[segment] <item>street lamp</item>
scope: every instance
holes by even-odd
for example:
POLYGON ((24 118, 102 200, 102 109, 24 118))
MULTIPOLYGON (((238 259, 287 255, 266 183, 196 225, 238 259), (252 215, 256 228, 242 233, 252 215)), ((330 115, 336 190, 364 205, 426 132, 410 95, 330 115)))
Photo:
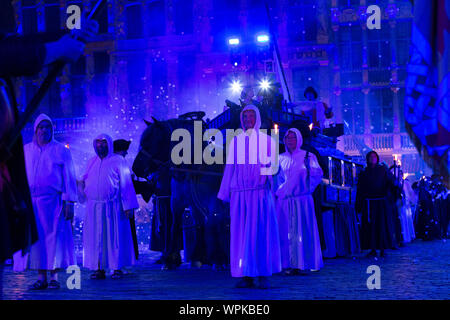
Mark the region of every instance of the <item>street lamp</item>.
POLYGON ((268 90, 270 87, 270 82, 266 79, 264 79, 260 81, 259 85, 260 89, 262 89, 264 91, 268 90))
POLYGON ((228 40, 228 44, 231 46, 238 46, 240 43, 240 39, 235 37, 230 38, 228 40))
POLYGON ((267 44, 270 40, 269 35, 267 34, 259 34, 256 39, 259 45, 260 44, 267 44))

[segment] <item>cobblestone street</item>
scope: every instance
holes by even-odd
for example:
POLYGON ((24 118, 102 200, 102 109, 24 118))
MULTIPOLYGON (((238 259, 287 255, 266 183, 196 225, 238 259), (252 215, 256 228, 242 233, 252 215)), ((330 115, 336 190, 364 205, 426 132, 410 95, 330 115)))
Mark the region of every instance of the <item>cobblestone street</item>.
POLYGON ((276 275, 271 279, 272 288, 268 290, 248 289, 234 289, 235 279, 231 278, 229 271, 214 271, 209 268, 191 269, 185 263, 178 271, 161 271, 159 265, 153 264, 159 254, 152 252, 144 252, 137 266, 130 268, 122 280, 113 280, 109 277, 105 280, 89 280, 89 271, 82 269, 81 290, 69 290, 66 286, 67 273, 60 273, 62 288, 56 291, 47 290, 34 293, 26 289, 35 281, 36 272, 13 273, 11 266, 5 266, 3 274, 3 299, 237 299, 241 300, 250 299, 262 300, 267 299, 435 299, 450 299, 450 280, 448 272, 450 268, 450 241, 439 240, 428 242, 418 240, 397 251, 388 250, 386 259, 378 260, 370 259, 363 256, 348 258, 327 259, 322 270, 302 276, 289 276, 276 275), (369 276, 366 272, 368 265, 378 265, 381 270, 381 290, 367 290, 366 281, 369 276))

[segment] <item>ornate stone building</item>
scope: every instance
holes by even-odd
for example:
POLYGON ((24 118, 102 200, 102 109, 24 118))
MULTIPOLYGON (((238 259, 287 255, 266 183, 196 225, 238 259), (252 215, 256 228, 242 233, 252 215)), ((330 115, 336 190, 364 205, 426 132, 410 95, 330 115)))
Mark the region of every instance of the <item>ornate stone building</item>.
MULTIPOLYGON (((100 35, 98 41, 87 44, 86 55, 75 64, 68 66, 43 103, 42 110, 57 118, 61 118, 59 125, 61 132, 69 130, 83 130, 86 115, 101 122, 109 116, 129 122, 146 117, 167 118, 189 111, 204 110, 210 118, 222 112, 225 99, 230 98, 229 82, 233 79, 239 78, 243 84, 254 84, 264 76, 274 76, 267 66, 272 62, 272 53, 256 45, 254 40, 257 33, 270 31, 264 1, 260 0, 111 0, 100 18, 100 35), (226 40, 231 36, 240 38, 240 47, 231 52, 226 40)), ((294 100, 303 100, 303 90, 310 85, 316 88, 321 99, 333 108, 337 122, 348 122, 348 130, 338 145, 346 154, 358 155, 357 142, 363 142, 378 151, 388 164, 392 164, 394 154, 400 156, 407 172, 420 171, 421 162, 405 131, 403 117, 404 84, 408 60, 412 10, 409 0, 270 0, 269 5, 287 79, 294 100), (381 8, 382 18, 380 30, 368 30, 366 8, 373 3, 381 8)), ((19 31, 25 34, 47 31, 56 32, 65 27, 67 5, 77 4, 87 13, 96 1, 42 0, 23 0, 16 2, 19 31)), ((22 87, 20 102, 23 107, 33 94, 44 75, 36 78, 21 80, 18 85, 22 87)))

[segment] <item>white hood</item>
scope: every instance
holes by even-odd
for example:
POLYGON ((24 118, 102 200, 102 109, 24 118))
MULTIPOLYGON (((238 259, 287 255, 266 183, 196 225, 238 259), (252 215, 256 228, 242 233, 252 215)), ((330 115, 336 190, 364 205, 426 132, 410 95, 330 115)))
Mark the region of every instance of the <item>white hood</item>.
POLYGON ((246 105, 248 106, 244 107, 240 114, 240 120, 242 129, 246 130, 245 129, 243 121, 243 113, 248 110, 252 110, 255 112, 256 116, 256 120, 254 128, 255 130, 259 130, 261 126, 261 119, 259 110, 256 106, 252 105, 246 105))
POLYGON ((36 131, 38 126, 41 122, 46 120, 50 122, 52 126, 52 136, 51 140, 53 141, 54 140, 54 136, 53 123, 50 117, 47 115, 43 113, 36 118, 36 119, 34 123, 34 130, 33 139, 35 139, 36 135, 36 131))
POLYGON ((113 140, 109 135, 102 133, 103 134, 99 134, 93 141, 93 146, 95 151, 95 141, 98 140, 105 140, 107 141, 108 149, 108 153, 107 157, 113 155, 113 140))
MULTIPOLYGON (((297 143, 296 148, 293 153, 298 152, 300 149, 303 143, 303 139, 301 133, 298 129, 294 128, 290 128, 285 134, 283 140, 283 141, 286 146, 285 140, 287 135, 291 132, 295 133, 297 139, 297 143)), ((290 152, 287 150, 287 146, 286 148, 286 152, 290 152)))

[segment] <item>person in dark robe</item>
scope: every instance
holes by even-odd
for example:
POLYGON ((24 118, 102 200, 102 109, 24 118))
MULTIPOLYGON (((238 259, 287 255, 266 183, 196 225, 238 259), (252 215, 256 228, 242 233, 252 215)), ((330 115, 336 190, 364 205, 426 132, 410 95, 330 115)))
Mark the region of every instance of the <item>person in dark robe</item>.
POLYGON ((431 184, 430 179, 424 178, 419 181, 418 187, 418 201, 416 209, 415 222, 416 238, 424 240, 433 240, 437 235, 435 224, 435 212, 432 193, 430 191, 431 184))
POLYGON ((125 158, 128 154, 128 150, 131 143, 131 141, 129 141, 122 139, 118 139, 113 141, 113 145, 114 153, 118 154, 124 157, 125 158))
POLYGON ((152 175, 151 180, 155 194, 153 198, 153 214, 151 224, 150 250, 161 252, 161 256, 157 263, 162 264, 162 270, 172 270, 181 265, 181 258, 180 251, 183 250, 183 235, 181 218, 173 214, 171 207, 171 180, 170 173, 168 168, 162 168, 152 175))
POLYGON ((390 248, 392 241, 392 220, 390 216, 391 212, 388 206, 388 200, 387 198, 389 189, 395 188, 395 180, 392 174, 383 166, 379 164, 379 156, 375 151, 371 151, 366 155, 367 167, 359 174, 355 207, 358 213, 362 213, 362 223, 361 241, 362 249, 370 249, 369 256, 376 256, 379 249, 381 258, 385 256, 385 249, 390 248))

